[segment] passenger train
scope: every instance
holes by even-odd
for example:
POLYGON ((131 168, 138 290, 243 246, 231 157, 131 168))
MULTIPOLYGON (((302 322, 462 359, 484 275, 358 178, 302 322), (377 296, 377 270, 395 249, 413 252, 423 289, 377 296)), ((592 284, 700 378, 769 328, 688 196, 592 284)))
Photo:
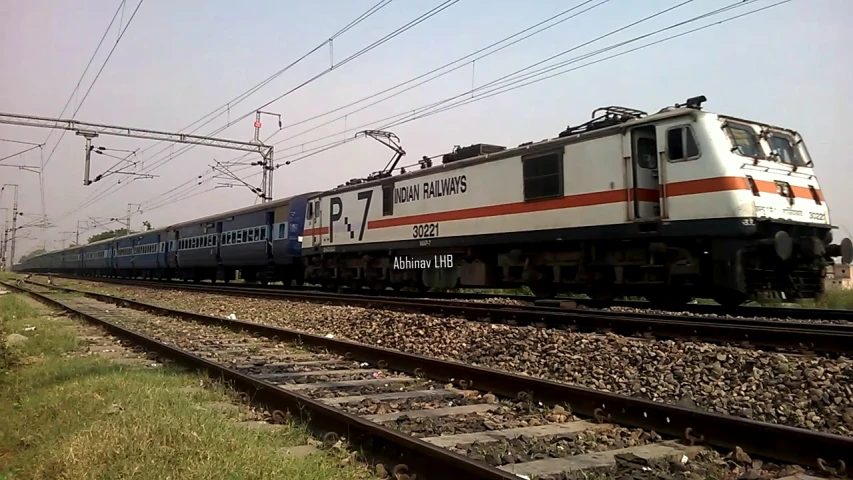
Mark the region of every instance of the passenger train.
POLYGON ((822 293, 826 266, 839 256, 844 264, 853 260, 853 242, 848 238, 834 244, 829 212, 803 138, 794 130, 703 110, 704 95, 650 114, 625 107, 607 107, 594 111, 590 121, 567 128, 556 137, 513 147, 477 144, 446 153, 438 166, 425 156, 418 169, 393 175, 396 166, 323 192, 313 192, 163 228, 40 255, 17 266, 15 270, 105 276, 232 280, 238 269, 246 281, 308 282, 326 287, 413 288, 510 288, 525 285, 541 298, 564 292, 585 293, 604 302, 623 295, 643 296, 658 304, 677 305, 700 296, 733 306, 758 297, 813 298, 822 293))

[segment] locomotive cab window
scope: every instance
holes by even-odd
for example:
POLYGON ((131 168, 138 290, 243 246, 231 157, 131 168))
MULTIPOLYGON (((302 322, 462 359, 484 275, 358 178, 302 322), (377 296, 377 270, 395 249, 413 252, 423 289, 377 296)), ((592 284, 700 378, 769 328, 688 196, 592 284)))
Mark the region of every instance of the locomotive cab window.
POLYGON ((667 131, 667 156, 670 162, 679 162, 693 160, 700 156, 699 148, 692 129, 690 126, 681 126, 672 128, 667 131))
POLYGON ((751 127, 744 125, 729 123, 726 128, 732 142, 732 151, 740 155, 753 158, 764 158, 765 155, 755 132, 751 127))
POLYGON ((801 156, 796 143, 792 136, 779 132, 770 132, 767 137, 772 153, 783 163, 794 166, 801 167, 805 167, 806 163, 801 156))
POLYGON ((525 201, 529 201, 563 197, 563 156, 561 152, 556 152, 548 154, 522 158, 524 197, 525 201))
POLYGON ((283 223, 279 225, 278 232, 278 238, 281 239, 286 239, 287 237, 287 223, 283 223))

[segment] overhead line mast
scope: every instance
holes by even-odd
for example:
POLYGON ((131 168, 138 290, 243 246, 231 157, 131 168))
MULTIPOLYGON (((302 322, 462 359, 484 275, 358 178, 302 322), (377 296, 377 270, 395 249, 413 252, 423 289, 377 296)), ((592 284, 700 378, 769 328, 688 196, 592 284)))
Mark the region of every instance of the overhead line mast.
POLYGON ((265 145, 256 137, 255 141, 247 142, 207 136, 168 132, 111 125, 89 123, 76 120, 33 116, 0 112, 0 124, 4 124, 75 131, 77 135, 83 136, 86 140, 84 176, 83 185, 90 186, 91 139, 102 135, 106 135, 164 141, 168 142, 195 145, 203 145, 227 149, 259 153, 263 158, 261 165, 264 170, 264 181, 259 195, 264 203, 272 200, 273 155, 275 147, 265 145))

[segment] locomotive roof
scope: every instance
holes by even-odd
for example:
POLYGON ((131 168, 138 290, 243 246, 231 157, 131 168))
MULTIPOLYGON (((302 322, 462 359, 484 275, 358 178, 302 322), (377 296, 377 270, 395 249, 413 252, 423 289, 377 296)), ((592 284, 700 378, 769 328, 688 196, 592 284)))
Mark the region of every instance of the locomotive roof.
POLYGON ((524 143, 518 146, 493 153, 489 153, 413 171, 398 175, 390 176, 351 185, 342 186, 311 195, 320 196, 333 193, 341 193, 394 182, 411 179, 440 172, 462 168, 516 156, 536 154, 556 147, 608 136, 620 133, 625 129, 648 123, 687 115, 716 114, 685 106, 666 107, 658 112, 609 126, 561 137, 547 139, 536 142, 524 143))

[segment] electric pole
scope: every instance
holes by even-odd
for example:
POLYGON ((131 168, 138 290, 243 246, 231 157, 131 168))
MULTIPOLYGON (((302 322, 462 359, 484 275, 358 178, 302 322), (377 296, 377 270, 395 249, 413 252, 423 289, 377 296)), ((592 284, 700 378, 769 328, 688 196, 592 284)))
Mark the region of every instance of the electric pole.
POLYGON ((9 265, 13 266, 15 263, 16 235, 18 210, 18 184, 4 184, 3 188, 10 186, 14 188, 13 200, 12 221, 10 245, 11 248, 9 265))
POLYGON ((59 232, 62 236, 60 240, 61 249, 65 249, 65 243, 67 239, 67 237, 75 233, 76 232, 59 232))
POLYGON ((133 206, 137 207, 137 212, 141 208, 141 204, 130 203, 129 202, 127 206, 126 229, 126 234, 130 234, 131 233, 130 229, 131 219, 131 211, 133 206))
MULTIPOLYGON (((78 220, 77 223, 76 229, 75 244, 79 246, 80 225, 81 221, 78 220)), ((88 228, 88 224, 86 221, 82 221, 84 225, 84 228, 88 228)))
MULTIPOLYGON (((261 196, 264 203, 272 200, 273 178, 274 165, 273 162, 273 151, 271 146, 269 149, 261 152, 263 158, 261 163, 262 171, 262 191, 261 196)), ((276 113, 262 111, 258 110, 256 113, 256 119, 254 123, 255 132, 253 142, 259 145, 263 145, 259 137, 259 132, 262 124, 260 120, 262 114, 277 116, 280 130, 282 127, 281 115, 276 113)))
POLYGON ((8 214, 8 208, 0 208, 0 211, 3 211, 3 221, 4 219, 2 238, 0 238, 0 270, 6 270, 6 259, 7 243, 9 227, 9 223, 7 218, 8 214))

